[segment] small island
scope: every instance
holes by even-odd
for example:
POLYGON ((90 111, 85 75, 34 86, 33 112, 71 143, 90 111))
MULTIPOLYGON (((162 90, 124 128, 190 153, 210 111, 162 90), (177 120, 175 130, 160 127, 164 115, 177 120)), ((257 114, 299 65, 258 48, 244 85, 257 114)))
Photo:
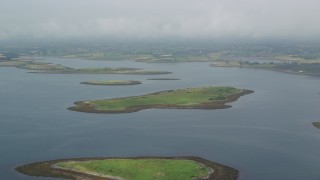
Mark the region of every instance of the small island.
POLYGON ((106 81, 100 80, 102 81, 94 80, 96 81, 91 81, 81 82, 81 84, 94 85, 98 85, 115 86, 121 86, 130 85, 134 85, 143 84, 139 81, 129 80, 110 80, 106 81))
POLYGON ((33 73, 37 73, 56 74, 117 74, 136 75, 152 75, 167 74, 171 74, 171 72, 165 71, 150 70, 146 70, 134 68, 121 67, 117 68, 111 68, 105 67, 103 68, 85 68, 77 69, 73 68, 61 69, 50 70, 46 71, 42 71, 32 72, 33 73))
POLYGON ((151 179, 158 180, 193 180, 197 179, 202 180, 236 180, 238 176, 238 171, 232 168, 213 162, 197 157, 141 157, 119 158, 88 158, 68 159, 39 162, 17 167, 16 170, 21 173, 31 176, 44 177, 54 177, 58 178, 80 180, 80 179, 103 180, 101 179, 110 180, 121 180, 125 179, 132 180, 147 180, 151 179))
POLYGON ((239 89, 231 87, 219 87, 207 86, 209 87, 195 88, 190 88, 173 90, 163 91, 145 95, 111 99, 99 100, 93 100, 74 102, 75 106, 68 108, 69 110, 76 111, 94 113, 127 113, 136 112, 141 110, 154 108, 165 109, 222 109, 232 107, 225 104, 227 103, 235 101, 240 97, 244 95, 254 92, 250 90, 239 89))
POLYGON ((313 124, 312 122, 313 126, 319 129, 320 129, 320 122, 313 122, 313 124))

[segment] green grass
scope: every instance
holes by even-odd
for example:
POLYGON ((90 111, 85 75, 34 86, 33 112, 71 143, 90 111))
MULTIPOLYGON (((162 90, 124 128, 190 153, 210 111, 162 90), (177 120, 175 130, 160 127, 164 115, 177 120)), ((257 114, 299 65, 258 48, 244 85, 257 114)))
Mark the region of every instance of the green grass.
POLYGON ((123 110, 131 107, 138 106, 168 105, 183 106, 188 106, 197 105, 201 103, 214 101, 215 100, 224 100, 228 95, 241 92, 242 90, 231 87, 205 87, 201 88, 196 88, 180 89, 172 91, 166 91, 158 93, 140 96, 129 97, 125 98, 120 98, 105 100, 101 100, 85 101, 94 106, 98 110, 123 110))
POLYGON ((55 164, 59 167, 82 172, 90 174, 92 173, 96 174, 120 177, 126 180, 152 180, 150 179, 159 180, 191 180, 197 177, 205 177, 209 174, 210 170, 203 165, 194 161, 188 160, 161 159, 108 159, 106 160, 80 161, 63 162, 55 164))

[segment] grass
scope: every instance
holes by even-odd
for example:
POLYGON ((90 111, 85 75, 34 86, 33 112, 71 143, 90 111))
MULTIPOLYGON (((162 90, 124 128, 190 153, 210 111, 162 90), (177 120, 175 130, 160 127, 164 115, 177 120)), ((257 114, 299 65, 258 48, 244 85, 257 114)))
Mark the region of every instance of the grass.
POLYGON ((210 169, 201 164, 191 160, 163 159, 108 159, 106 160, 78 161, 65 162, 57 163, 57 166, 65 169, 78 171, 90 174, 96 174, 102 176, 106 176, 120 177, 127 180, 148 180, 152 179, 157 180, 191 180, 197 177, 199 178, 208 176, 210 169))
POLYGON ((101 177, 105 174, 112 176, 121 176, 122 178, 130 179, 134 174, 136 179, 160 179, 164 180, 189 179, 199 179, 232 180, 236 180, 239 173, 236 169, 198 157, 188 156, 183 156, 179 157, 142 157, 102 158, 104 157, 96 158, 81 158, 56 160, 37 162, 16 167, 15 170, 28 176, 41 177, 53 177, 63 179, 90 179, 94 180, 111 179, 107 177, 101 177), (146 177, 147 174, 150 177, 146 177), (130 176, 130 178, 125 177, 130 176))
POLYGON ((131 97, 115 99, 107 100, 102 100, 90 101, 90 103, 94 104, 97 109, 105 110, 103 109, 120 110, 125 109, 131 106, 156 105, 158 104, 167 105, 175 105, 184 106, 193 105, 205 102, 212 101, 209 99, 214 99, 220 96, 219 100, 222 100, 221 95, 225 98, 230 94, 240 92, 240 90, 235 88, 229 87, 206 87, 202 88, 198 88, 180 89, 173 91, 168 91, 147 95, 131 97))
POLYGON ((68 108, 70 110, 86 112, 105 113, 124 113, 140 111, 140 110, 152 108, 163 108, 196 109, 218 109, 230 107, 225 105, 225 103, 235 101, 239 97, 246 94, 251 93, 252 91, 233 88, 234 87, 219 87, 207 86, 209 87, 196 88, 192 88, 172 90, 159 92, 145 95, 111 99, 99 100, 94 100, 75 102, 76 106, 68 108))
POLYGON ((81 82, 81 84, 97 85, 134 85, 141 84, 141 82, 140 81, 126 80, 112 80, 106 81, 100 80, 102 81, 95 80, 97 81, 93 81, 81 82))

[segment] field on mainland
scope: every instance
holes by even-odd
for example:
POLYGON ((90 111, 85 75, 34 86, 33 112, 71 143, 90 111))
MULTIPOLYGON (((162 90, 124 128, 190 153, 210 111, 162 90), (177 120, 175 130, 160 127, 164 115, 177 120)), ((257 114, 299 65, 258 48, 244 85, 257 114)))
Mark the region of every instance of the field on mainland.
POLYGON ((230 107, 224 104, 230 102, 237 100, 240 96, 251 93, 253 92, 249 90, 244 90, 231 87, 218 87, 208 86, 208 87, 171 90, 154 93, 145 95, 111 99, 101 100, 93 100, 76 102, 74 106, 69 108, 69 110, 80 111, 84 112, 105 113, 125 113, 134 112, 145 109, 156 108, 160 108, 167 109, 171 108, 182 109, 220 109, 230 107))

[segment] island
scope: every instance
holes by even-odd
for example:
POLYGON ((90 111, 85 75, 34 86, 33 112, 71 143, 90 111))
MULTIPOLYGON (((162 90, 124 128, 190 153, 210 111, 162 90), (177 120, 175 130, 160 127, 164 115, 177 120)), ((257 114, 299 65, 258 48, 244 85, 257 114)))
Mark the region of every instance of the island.
POLYGON ((134 68, 121 67, 117 68, 111 68, 105 67, 103 68, 83 68, 77 69, 73 68, 63 69, 50 70, 46 71, 41 71, 31 72, 33 73, 37 73, 56 74, 117 74, 136 75, 152 75, 167 74, 171 74, 171 72, 165 71, 150 70, 146 70, 134 68))
POLYGON ((8 67, 14 67, 22 69, 35 70, 37 70, 29 73, 33 73, 52 74, 116 74, 137 75, 153 75, 170 74, 173 72, 154 70, 146 70, 135 68, 124 67, 112 68, 107 67, 97 68, 72 68, 60 65, 61 64, 55 64, 42 62, 38 62, 29 60, 6 60, 4 61, 0 61, 0 68, 1 66, 8 67))
POLYGON ((313 126, 319 129, 320 129, 320 122, 313 122, 313 124, 312 122, 313 126))
POLYGON ((102 81, 94 80, 96 81, 91 81, 81 82, 81 84, 95 85, 99 85, 114 86, 119 86, 130 85, 134 85, 143 84, 139 81, 129 80, 110 80, 106 81, 100 80, 102 81))
POLYGON ((94 113, 127 113, 136 112, 141 110, 154 108, 167 109, 220 109, 232 107, 225 104, 236 100, 241 96, 254 92, 250 90, 240 89, 229 87, 219 87, 209 86, 207 87, 195 88, 191 88, 172 90, 163 91, 149 94, 145 95, 111 99, 97 100, 93 100, 74 102, 75 106, 67 108, 70 110, 75 111, 94 113))
POLYGON ((151 179, 158 180, 196 180, 194 179, 203 180, 236 180, 238 177, 238 171, 235 169, 197 157, 185 156, 181 157, 135 157, 123 158, 119 157, 113 158, 83 158, 56 160, 33 163, 17 167, 16 170, 21 173, 31 176, 44 177, 53 177, 58 178, 80 180, 80 179, 103 180, 101 179, 110 180, 120 180, 124 179, 133 180, 147 180, 151 179))

